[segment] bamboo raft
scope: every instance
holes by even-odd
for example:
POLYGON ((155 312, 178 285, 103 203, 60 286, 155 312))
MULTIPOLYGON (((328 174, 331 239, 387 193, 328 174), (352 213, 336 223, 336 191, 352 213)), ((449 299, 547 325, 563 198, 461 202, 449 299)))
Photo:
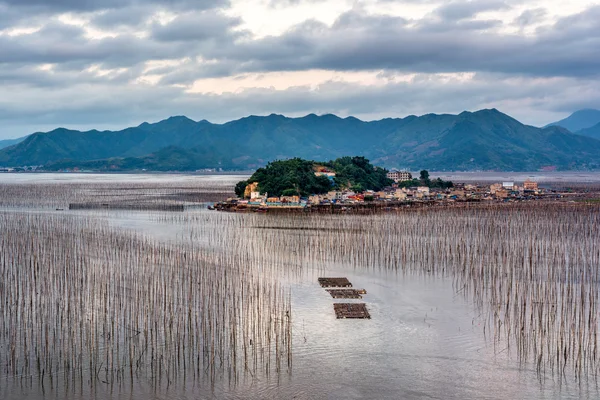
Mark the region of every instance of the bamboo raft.
POLYGON ((337 319, 369 319, 371 318, 365 303, 334 303, 334 309, 337 319))
POLYGON ((362 289, 327 289, 327 291, 332 297, 336 299, 340 298, 349 299, 361 299, 363 294, 366 294, 366 290, 362 289))
POLYGON ((347 278, 327 278, 321 277, 323 278, 318 278, 318 281, 321 286, 321 287, 325 288, 342 287, 352 287, 352 285, 347 278))

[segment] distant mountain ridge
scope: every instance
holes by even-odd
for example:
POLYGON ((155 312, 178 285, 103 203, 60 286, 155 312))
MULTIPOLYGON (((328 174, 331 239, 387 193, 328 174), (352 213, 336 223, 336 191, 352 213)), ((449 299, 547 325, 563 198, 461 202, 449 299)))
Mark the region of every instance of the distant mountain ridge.
POLYGON ((592 127, 600 123, 600 110, 592 109, 583 109, 575 112, 568 117, 564 119, 550 124, 545 127, 554 126, 560 126, 567 129, 572 132, 577 133, 581 131, 592 127))
POLYGON ((600 123, 597 124, 589 128, 583 129, 579 131, 577 131, 577 134, 594 138, 600 140, 600 123))
POLYGON ((353 117, 342 118, 329 114, 319 116, 311 114, 298 118, 289 118, 282 115, 250 116, 222 124, 213 124, 205 120, 197 122, 183 116, 172 117, 156 123, 146 123, 119 131, 94 131, 81 132, 60 128, 50 132, 32 134, 20 143, 0 150, 0 166, 44 165, 49 170, 72 168, 103 170, 128 170, 187 171, 205 168, 250 169, 259 167, 272 160, 298 157, 315 160, 329 160, 348 155, 368 157, 375 165, 399 168, 441 170, 502 170, 523 171, 543 168, 570 169, 600 169, 600 140, 575 134, 559 126, 541 128, 525 125, 494 108, 458 114, 431 114, 366 122, 353 117))
POLYGON ((0 149, 1 149, 12 146, 21 142, 26 139, 26 136, 23 137, 14 139, 10 139, 0 140, 0 149))

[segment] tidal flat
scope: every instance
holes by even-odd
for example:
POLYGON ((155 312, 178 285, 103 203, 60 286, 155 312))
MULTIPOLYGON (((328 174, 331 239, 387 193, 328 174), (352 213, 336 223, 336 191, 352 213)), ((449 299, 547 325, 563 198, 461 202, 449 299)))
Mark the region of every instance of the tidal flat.
POLYGON ((599 397, 598 302, 600 248, 600 203, 518 204, 509 207, 429 209, 361 215, 233 214, 208 211, 205 205, 231 195, 237 176, 102 175, 98 176, 0 175, 0 398, 268 398, 428 398, 453 399, 572 398, 599 397), (367 304, 370 320, 337 320, 333 310, 334 299, 318 284, 319 276, 343 276, 368 293, 356 301, 367 304), (90 210, 68 211, 68 203, 100 200, 195 205, 181 212, 90 210))

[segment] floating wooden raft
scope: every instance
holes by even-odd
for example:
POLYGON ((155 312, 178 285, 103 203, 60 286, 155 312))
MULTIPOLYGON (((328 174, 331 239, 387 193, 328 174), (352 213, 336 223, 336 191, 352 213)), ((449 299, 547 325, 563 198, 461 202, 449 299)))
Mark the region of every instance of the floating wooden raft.
POLYGON ((338 319, 370 319, 370 315, 367 310, 365 303, 334 303, 334 310, 338 319))
POLYGON ((352 287, 352 285, 348 280, 347 278, 318 278, 318 281, 321 286, 325 288, 330 287, 352 287))
POLYGON ((327 290, 333 298, 341 298, 354 299, 358 299, 362 298, 361 294, 366 294, 366 290, 362 289, 359 290, 355 289, 327 289, 327 290))

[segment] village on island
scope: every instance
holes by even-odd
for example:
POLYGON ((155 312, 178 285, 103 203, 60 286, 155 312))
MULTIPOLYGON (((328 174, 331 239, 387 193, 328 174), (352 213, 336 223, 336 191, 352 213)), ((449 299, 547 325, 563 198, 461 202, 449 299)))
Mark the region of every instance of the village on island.
MULTIPOLYGON (((283 190, 269 183, 264 184, 260 179, 271 180, 271 173, 283 174, 280 167, 269 171, 273 163, 258 170, 248 181, 240 182, 236 188, 237 197, 216 203, 212 208, 224 211, 263 211, 278 210, 327 211, 333 209, 343 211, 355 209, 387 209, 397 207, 402 207, 473 202, 512 202, 539 199, 559 196, 552 191, 539 188, 537 182, 527 180, 520 184, 510 181, 488 184, 471 184, 455 183, 438 179, 430 179, 428 171, 422 170, 416 179, 410 172, 396 170, 388 171, 378 167, 374 167, 362 157, 346 158, 351 167, 355 167, 354 162, 358 161, 359 167, 348 174, 345 170, 341 175, 329 164, 311 162, 311 174, 322 181, 326 179, 331 190, 324 190, 322 186, 315 187, 319 193, 305 191, 301 183, 309 180, 306 176, 302 177, 293 170, 292 177, 283 186, 291 186, 283 190), (379 176, 379 180, 365 178, 371 171, 379 176), (274 193, 268 191, 273 187, 274 193)), ((284 163, 287 161, 276 161, 275 163, 284 163)), ((305 164, 304 160, 295 159, 305 164)))

